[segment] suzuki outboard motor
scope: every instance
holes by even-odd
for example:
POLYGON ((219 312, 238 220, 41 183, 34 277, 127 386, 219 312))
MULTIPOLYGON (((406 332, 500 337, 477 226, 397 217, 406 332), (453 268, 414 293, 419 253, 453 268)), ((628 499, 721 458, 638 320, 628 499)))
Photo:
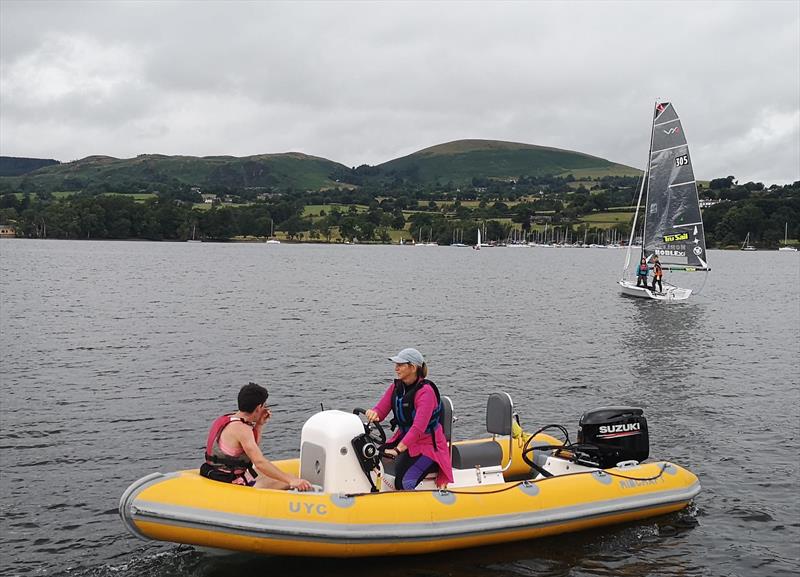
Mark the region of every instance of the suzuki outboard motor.
POLYGON ((602 468, 614 467, 617 463, 633 460, 640 462, 649 457, 649 437, 646 419, 641 408, 629 407, 603 407, 585 412, 581 417, 578 430, 578 443, 580 450, 584 452, 602 468))

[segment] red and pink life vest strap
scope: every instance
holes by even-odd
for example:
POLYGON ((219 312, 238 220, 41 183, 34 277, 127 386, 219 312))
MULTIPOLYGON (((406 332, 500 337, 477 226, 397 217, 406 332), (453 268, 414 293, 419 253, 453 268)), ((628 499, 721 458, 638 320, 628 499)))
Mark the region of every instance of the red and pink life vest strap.
MULTIPOLYGON (((213 422, 208 434, 206 450, 206 455, 211 455, 214 447, 214 444, 218 442, 220 436, 224 428, 232 422, 238 421, 246 423, 248 422, 238 417, 233 416, 233 414, 228 414, 219 417, 213 422)), ((253 430, 253 437, 257 439, 255 428, 253 430)))

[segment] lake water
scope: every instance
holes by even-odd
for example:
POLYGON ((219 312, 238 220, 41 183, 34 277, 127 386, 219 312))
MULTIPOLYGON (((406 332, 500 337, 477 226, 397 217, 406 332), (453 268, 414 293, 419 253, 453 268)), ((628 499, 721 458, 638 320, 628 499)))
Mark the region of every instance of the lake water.
POLYGON ((800 570, 800 514, 798 468, 800 457, 800 254, 771 252, 710 252, 712 272, 701 294, 682 304, 647 302, 621 297, 616 286, 624 257, 622 249, 471 249, 444 247, 352 246, 3 240, 0 244, 0 351, 0 575, 217 576, 239 573, 346 575, 371 569, 385 576, 496 575, 578 576, 601 575, 796 576, 800 570), (456 405, 455 438, 481 435, 487 394, 508 391, 527 431, 549 423, 563 423, 574 435, 582 411, 604 405, 643 406, 650 426, 651 457, 681 463, 699 476, 703 490, 689 509, 667 517, 552 538, 386 562, 355 560, 268 559, 243 555, 217 557, 185 546, 142 541, 127 533, 117 514, 118 497, 131 482, 146 474, 200 466, 207 427, 219 413, 234 409, 237 390, 250 380, 266 384, 277 407, 261 446, 271 459, 297 456, 302 422, 320 407, 349 409, 374 403, 394 375, 388 356, 409 345, 420 349, 429 361, 430 376, 456 405))

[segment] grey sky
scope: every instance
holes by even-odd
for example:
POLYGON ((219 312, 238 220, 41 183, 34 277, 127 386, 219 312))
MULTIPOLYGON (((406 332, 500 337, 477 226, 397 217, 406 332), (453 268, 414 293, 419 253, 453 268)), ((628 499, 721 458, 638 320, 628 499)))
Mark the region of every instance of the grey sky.
POLYGON ((0 1, 0 154, 52 158, 68 161, 94 154, 129 157, 144 153, 239 156, 297 150, 350 165, 377 164, 432 145, 463 138, 507 140, 576 150, 642 168, 648 151, 650 113, 656 97, 672 101, 683 120, 698 179, 735 175, 742 182, 784 183, 800 180, 800 1, 746 2, 440 2, 436 3, 304 2, 16 2, 0 1))

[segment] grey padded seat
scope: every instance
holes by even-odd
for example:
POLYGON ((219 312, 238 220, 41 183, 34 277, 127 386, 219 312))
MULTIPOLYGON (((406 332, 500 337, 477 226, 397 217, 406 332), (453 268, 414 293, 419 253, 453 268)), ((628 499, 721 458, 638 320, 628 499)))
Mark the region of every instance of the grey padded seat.
MULTIPOLYGON (((503 451, 499 443, 493 439, 480 442, 452 446, 452 460, 454 469, 470 469, 478 466, 484 468, 502 465, 503 451)), ((512 431, 513 404, 509 395, 502 393, 492 393, 487 399, 486 420, 486 427, 488 432, 494 435, 510 435, 512 431)))
POLYGON ((501 464, 503 452, 501 446, 496 441, 488 440, 483 442, 458 445, 453 445, 452 450, 452 464, 455 469, 470 469, 478 466, 482 467, 497 466, 501 464))

